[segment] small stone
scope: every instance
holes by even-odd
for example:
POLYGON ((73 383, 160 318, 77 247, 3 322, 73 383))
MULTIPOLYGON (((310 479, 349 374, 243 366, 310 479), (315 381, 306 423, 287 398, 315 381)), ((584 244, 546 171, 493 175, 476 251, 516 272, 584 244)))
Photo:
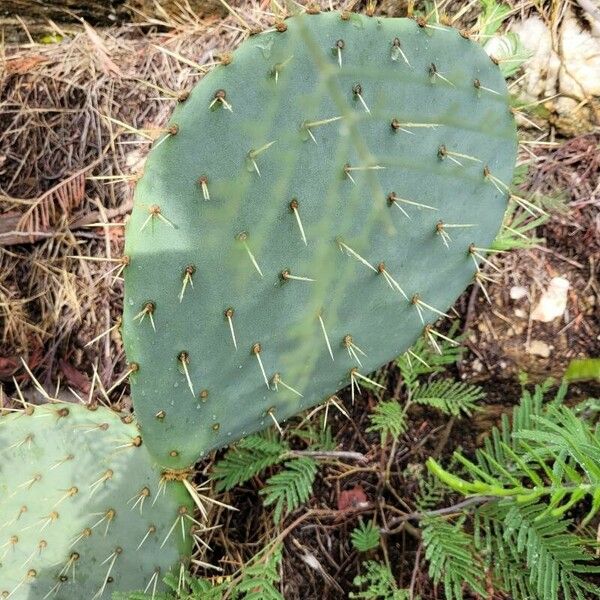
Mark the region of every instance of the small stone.
POLYGON ((560 277, 554 277, 546 290, 542 295, 539 302, 532 312, 532 319, 543 322, 550 322, 555 319, 560 317, 565 313, 567 302, 567 294, 570 284, 567 279, 560 277))
POLYGON ((528 295, 528 291, 525 287, 519 286, 514 286, 510 288, 510 298, 513 300, 519 300, 526 297, 528 295))
POLYGON ((520 318, 526 318, 527 316, 527 312, 524 310, 520 308, 516 308, 514 311, 515 316, 519 317, 520 318))
POLYGON ((522 335, 525 331, 526 328, 526 324, 514 324, 512 328, 513 331, 515 336, 517 336, 522 335))
POLYGON ((529 346, 528 351, 529 354, 539 356, 544 358, 548 358, 550 356, 551 348, 548 344, 540 340, 532 340, 529 346))

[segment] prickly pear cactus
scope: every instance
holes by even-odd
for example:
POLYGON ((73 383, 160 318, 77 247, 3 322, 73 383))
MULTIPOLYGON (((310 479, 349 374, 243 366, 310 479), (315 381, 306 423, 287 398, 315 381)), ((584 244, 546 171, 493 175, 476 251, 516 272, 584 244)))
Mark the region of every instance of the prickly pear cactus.
POLYGON ((136 189, 134 208, 126 233, 124 341, 132 369, 131 386, 135 407, 149 449, 160 463, 172 467, 187 466, 201 455, 317 403, 347 384, 360 385, 364 376, 409 347, 444 312, 472 280, 503 219, 516 153, 516 128, 509 108, 507 88, 498 67, 476 43, 452 29, 404 19, 383 19, 333 12, 293 17, 244 42, 228 61, 208 74, 173 113, 168 134, 156 143, 136 189))
POLYGON ((55 600, 110 599, 112 592, 161 588, 163 576, 172 568, 177 570, 191 550, 192 504, 182 483, 161 481, 161 474, 143 446, 137 428, 107 409, 89 410, 81 406, 66 404, 49 404, 0 417, 0 566, 0 597, 15 600, 55 600))

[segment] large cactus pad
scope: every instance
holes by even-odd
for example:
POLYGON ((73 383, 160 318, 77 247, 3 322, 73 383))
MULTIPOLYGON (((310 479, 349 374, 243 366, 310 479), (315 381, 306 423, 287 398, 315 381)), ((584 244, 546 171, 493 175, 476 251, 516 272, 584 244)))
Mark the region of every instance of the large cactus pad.
POLYGON ((169 132, 152 150, 135 194, 135 207, 126 232, 126 297, 123 330, 127 354, 134 370, 131 385, 136 412, 150 450, 163 465, 186 466, 205 453, 319 402, 407 349, 473 279, 479 258, 496 234, 506 207, 516 152, 516 131, 501 70, 478 45, 455 30, 404 19, 384 19, 334 13, 296 16, 244 42, 228 62, 212 70, 174 111, 169 132))
POLYGON ((89 410, 81 406, 66 404, 49 404, 0 417, 0 597, 15 600, 108 600, 114 591, 161 590, 163 576, 174 566, 179 567, 191 551, 192 504, 184 486, 178 482, 166 482, 143 446, 137 428, 107 409, 89 410))

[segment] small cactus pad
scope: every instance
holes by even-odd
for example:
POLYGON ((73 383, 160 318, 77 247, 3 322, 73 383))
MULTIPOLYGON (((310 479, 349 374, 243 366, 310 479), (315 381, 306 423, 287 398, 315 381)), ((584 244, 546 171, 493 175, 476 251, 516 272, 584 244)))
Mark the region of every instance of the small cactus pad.
POLYGON ((15 600, 109 600, 114 591, 124 591, 162 589, 162 578, 172 568, 176 570, 191 552, 192 540, 190 530, 193 505, 182 483, 161 481, 161 473, 142 444, 136 427, 123 421, 116 413, 103 408, 92 411, 80 405, 48 404, 0 417, 0 598, 15 600))
POLYGON ((127 227, 123 334, 127 355, 136 371, 130 376, 134 406, 150 452, 165 466, 185 467, 204 454, 320 402, 409 348, 472 281, 480 262, 499 229, 507 204, 517 148, 516 127, 508 103, 508 92, 498 65, 474 42, 453 29, 406 19, 385 19, 332 12, 291 17, 267 32, 252 36, 199 83, 173 113, 167 134, 155 144, 136 189, 133 213, 127 227))

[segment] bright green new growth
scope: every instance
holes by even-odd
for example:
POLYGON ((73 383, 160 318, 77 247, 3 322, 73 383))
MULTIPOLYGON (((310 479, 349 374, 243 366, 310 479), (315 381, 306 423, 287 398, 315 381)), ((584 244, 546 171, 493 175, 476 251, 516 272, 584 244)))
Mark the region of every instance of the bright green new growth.
MULTIPOLYGON (((202 455, 318 403, 348 383, 357 394, 366 375, 410 347, 471 282, 499 228, 507 204, 516 151, 516 130, 502 73, 479 46, 452 29, 404 20, 331 13, 297 16, 243 43, 230 61, 209 73, 173 113, 169 132, 152 150, 137 188, 126 240, 124 342, 132 367, 131 386, 136 412, 149 450, 163 466, 186 467, 202 455)), ((428 338, 441 342, 429 327, 428 338)))
MULTIPOLYGON (((544 396, 552 382, 548 381, 531 392, 524 390, 520 405, 515 408, 511 417, 503 415, 501 426, 493 429, 471 460, 457 450, 447 470, 430 457, 427 464, 438 483, 426 485, 433 500, 444 485, 466 497, 462 510, 456 509, 457 520, 450 522, 447 515, 431 515, 423 520, 423 540, 430 576, 444 585, 445 598, 457 600, 464 598, 465 585, 482 597, 491 583, 497 593, 504 593, 513 598, 528 598, 532 600, 588 599, 600 597, 600 588, 593 579, 600 573, 595 547, 596 527, 593 521, 600 510, 600 432, 593 412, 587 412, 588 402, 572 407, 572 398, 566 398, 567 387, 563 383, 552 400, 544 403, 544 396)), ((425 495, 422 509, 428 510, 429 499, 425 495)))
POLYGON ((90 410, 82 406, 67 404, 48 404, 0 417, 0 577, 0 597, 15 600, 56 600, 109 599, 114 591, 161 590, 163 577, 177 564, 176 571, 191 551, 192 504, 184 486, 178 482, 166 482, 141 442, 137 428, 108 409, 90 410))

